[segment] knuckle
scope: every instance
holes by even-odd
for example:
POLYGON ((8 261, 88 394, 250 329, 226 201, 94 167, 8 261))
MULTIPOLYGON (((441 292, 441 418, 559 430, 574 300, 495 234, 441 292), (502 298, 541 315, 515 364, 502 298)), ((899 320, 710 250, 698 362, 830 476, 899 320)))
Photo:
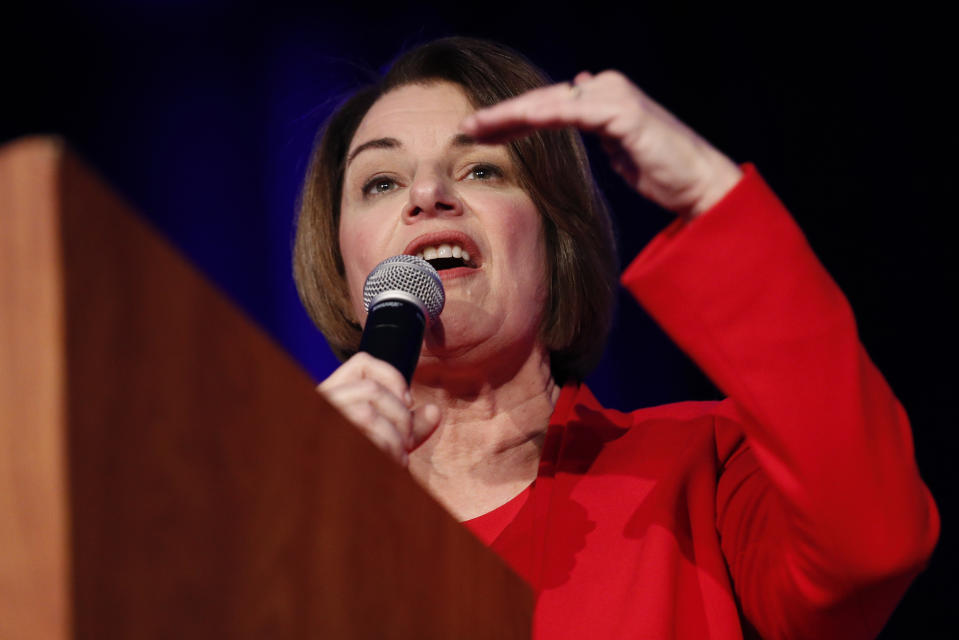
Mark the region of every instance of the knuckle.
POLYGON ((364 402, 353 407, 352 413, 356 420, 365 425, 373 423, 378 416, 378 413, 370 402, 364 402))
POLYGON ((369 379, 365 379, 357 383, 358 390, 368 396, 376 394, 379 390, 380 386, 375 380, 369 379))
POLYGON ((396 403, 390 403, 388 406, 388 410, 385 414, 391 419, 398 429, 403 429, 408 428, 410 421, 410 412, 404 407, 396 403))
POLYGON ((386 385, 393 386, 405 386, 405 380, 401 374, 391 365, 384 363, 382 371, 383 373, 384 388, 386 385))
POLYGON ((392 379, 388 381, 386 385, 382 385, 382 390, 398 397, 402 397, 407 387, 405 379, 400 373, 391 367, 392 379))
POLYGON ((617 70, 613 69, 608 69, 599 73, 596 77, 597 79, 601 79, 608 82, 622 82, 626 79, 624 75, 617 70))
POLYGON ((405 451, 400 437, 391 423, 382 418, 376 422, 376 429, 374 439, 381 448, 394 456, 398 457, 405 451))
POLYGON ((371 431, 366 432, 367 438, 375 445, 382 450, 391 453, 395 447, 389 438, 379 431, 371 431))
POLYGON ((400 372, 392 365, 382 360, 373 357, 368 354, 364 354, 368 359, 366 366, 367 373, 374 377, 387 382, 401 382, 405 385, 405 380, 400 372))
POLYGON ((363 351, 359 351, 348 359, 347 363, 363 364, 370 363, 376 360, 368 353, 363 351))

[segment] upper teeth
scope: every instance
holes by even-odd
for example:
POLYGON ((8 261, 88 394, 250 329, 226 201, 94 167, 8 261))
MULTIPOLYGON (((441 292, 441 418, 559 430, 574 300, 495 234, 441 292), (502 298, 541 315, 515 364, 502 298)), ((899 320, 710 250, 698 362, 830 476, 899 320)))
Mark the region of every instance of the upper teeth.
POLYGON ((460 246, 455 244, 439 244, 441 245, 425 247, 416 255, 428 261, 440 258, 460 258, 465 262, 470 262, 470 254, 460 246))

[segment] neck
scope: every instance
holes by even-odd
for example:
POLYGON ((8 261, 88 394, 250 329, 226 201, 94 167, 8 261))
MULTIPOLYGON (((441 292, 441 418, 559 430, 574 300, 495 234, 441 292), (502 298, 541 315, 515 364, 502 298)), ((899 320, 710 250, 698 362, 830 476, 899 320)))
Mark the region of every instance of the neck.
POLYGON ((535 479, 548 422, 560 392, 550 373, 549 354, 537 345, 508 376, 499 375, 477 376, 474 366, 458 375, 457 369, 449 367, 427 367, 418 372, 411 389, 417 405, 432 403, 438 405, 442 412, 441 423, 431 437, 410 456, 410 472, 422 484, 456 516, 463 520, 478 516, 508 501, 535 479))

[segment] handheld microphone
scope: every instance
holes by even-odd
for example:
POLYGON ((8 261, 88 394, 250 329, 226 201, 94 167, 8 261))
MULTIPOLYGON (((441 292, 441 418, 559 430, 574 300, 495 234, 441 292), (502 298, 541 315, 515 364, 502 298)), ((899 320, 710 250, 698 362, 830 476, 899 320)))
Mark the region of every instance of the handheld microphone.
POLYGON ((378 264, 367 277, 364 287, 364 303, 368 314, 359 349, 391 364, 403 374, 409 385, 418 361, 426 325, 437 320, 445 305, 445 294, 441 280, 436 270, 422 258, 406 255, 396 255, 378 264))

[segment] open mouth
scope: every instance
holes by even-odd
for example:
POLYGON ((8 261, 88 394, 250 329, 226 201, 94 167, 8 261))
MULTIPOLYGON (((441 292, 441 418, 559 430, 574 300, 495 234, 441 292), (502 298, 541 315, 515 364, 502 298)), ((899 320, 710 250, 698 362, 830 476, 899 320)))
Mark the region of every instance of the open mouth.
POLYGON ((423 258, 428 262, 438 271, 460 267, 475 268, 476 265, 472 263, 470 254, 458 244, 442 244, 437 246, 427 246, 417 253, 417 256, 423 258))
POLYGON ((421 258, 427 261, 438 271, 446 271, 463 268, 468 269, 478 269, 480 265, 477 248, 472 240, 464 234, 456 232, 428 234, 420 237, 407 248, 407 253, 421 258))

